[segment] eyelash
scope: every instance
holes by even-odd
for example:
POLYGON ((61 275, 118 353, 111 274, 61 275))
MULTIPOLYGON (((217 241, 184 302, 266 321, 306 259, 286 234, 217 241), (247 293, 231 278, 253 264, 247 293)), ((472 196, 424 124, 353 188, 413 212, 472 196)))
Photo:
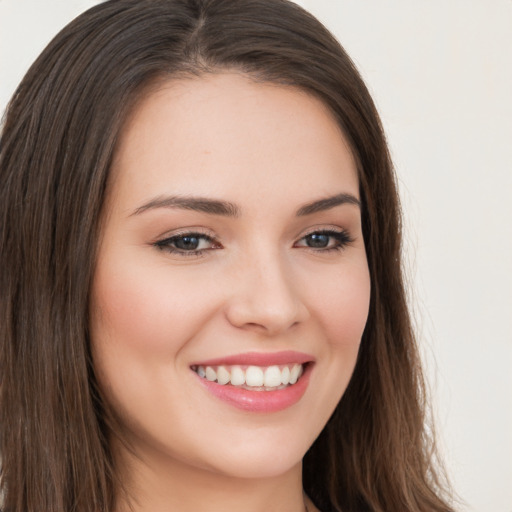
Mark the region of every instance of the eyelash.
MULTIPOLYGON (((186 257, 199 257, 204 256, 207 251, 220 248, 222 247, 212 236, 199 232, 183 232, 156 242, 153 245, 159 249, 166 252, 186 257), (178 248, 171 245, 187 238, 198 239, 213 244, 213 246, 206 249, 197 249, 187 250, 178 248)), ((293 247, 303 247, 311 250, 315 252, 326 253, 334 251, 341 251, 354 241, 346 230, 321 229, 310 232, 303 236, 293 247), (335 240, 335 244, 331 246, 317 248, 305 245, 295 245, 298 243, 314 235, 319 236, 326 236, 335 240)))

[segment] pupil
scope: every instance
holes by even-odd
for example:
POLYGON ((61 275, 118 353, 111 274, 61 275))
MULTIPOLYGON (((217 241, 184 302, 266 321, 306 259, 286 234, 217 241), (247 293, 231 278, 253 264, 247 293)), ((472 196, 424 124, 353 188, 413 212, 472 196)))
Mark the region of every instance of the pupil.
POLYGON ((175 245, 178 249, 187 250, 196 250, 199 244, 199 239, 198 237, 190 236, 185 236, 180 238, 179 238, 175 241, 175 245))
POLYGON ((316 233, 318 234, 312 234, 307 236, 307 243, 309 247, 322 248, 324 248, 328 246, 330 236, 325 234, 320 234, 316 233))

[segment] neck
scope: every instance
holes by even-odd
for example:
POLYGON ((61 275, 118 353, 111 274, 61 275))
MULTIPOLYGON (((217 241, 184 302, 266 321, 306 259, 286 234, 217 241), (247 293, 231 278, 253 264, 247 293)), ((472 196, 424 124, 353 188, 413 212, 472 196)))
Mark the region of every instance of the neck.
POLYGON ((121 476, 130 499, 120 497, 116 512, 179 512, 197 512, 197 510, 208 510, 208 512, 237 512, 241 510, 245 512, 303 512, 307 510, 302 489, 302 465, 299 463, 283 474, 250 478, 243 478, 185 464, 175 460, 162 457, 142 460, 133 456, 124 456, 124 464, 117 466, 125 469, 121 476))

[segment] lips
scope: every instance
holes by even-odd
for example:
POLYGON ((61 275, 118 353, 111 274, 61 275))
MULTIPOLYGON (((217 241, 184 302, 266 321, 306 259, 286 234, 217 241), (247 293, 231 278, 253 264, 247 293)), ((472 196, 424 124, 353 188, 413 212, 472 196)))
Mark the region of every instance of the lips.
POLYGON ((207 366, 230 365, 251 366, 249 365, 260 366, 283 365, 293 363, 303 364, 314 361, 314 357, 305 353, 294 351, 281 351, 272 353, 250 352, 202 361, 193 362, 192 366, 207 366))
POLYGON ((276 353, 249 353, 208 360, 192 364, 191 368, 197 375, 204 388, 216 397, 233 406, 247 411, 258 412, 274 412, 288 408, 300 400, 307 388, 314 361, 313 357, 307 354, 293 351, 284 351, 276 353))

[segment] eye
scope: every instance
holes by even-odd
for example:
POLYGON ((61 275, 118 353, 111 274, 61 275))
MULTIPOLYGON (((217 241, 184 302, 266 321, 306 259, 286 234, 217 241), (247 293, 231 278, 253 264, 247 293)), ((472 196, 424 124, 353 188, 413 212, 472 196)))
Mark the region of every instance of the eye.
POLYGON ((347 231, 343 230, 338 231, 336 230, 318 230, 310 233, 299 240, 295 245, 295 247, 304 247, 322 251, 341 250, 353 241, 347 231))
POLYGON ((220 248, 220 245, 212 237, 202 233, 192 232, 174 235, 156 242, 154 245, 160 249, 172 253, 188 256, 197 256, 208 250, 220 248))

